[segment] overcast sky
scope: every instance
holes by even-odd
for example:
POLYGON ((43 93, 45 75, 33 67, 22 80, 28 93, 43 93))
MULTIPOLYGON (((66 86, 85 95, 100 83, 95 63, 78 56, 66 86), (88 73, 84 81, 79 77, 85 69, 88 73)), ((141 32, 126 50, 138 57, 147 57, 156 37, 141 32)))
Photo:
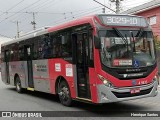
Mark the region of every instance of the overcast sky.
MULTIPOLYGON (((0 0, 0 36, 5 36, 13 38, 16 34, 17 30, 16 21, 20 22, 19 23, 19 29, 21 33, 25 33, 30 31, 33 30, 33 26, 31 25, 31 21, 33 21, 33 14, 31 13, 35 12, 36 28, 39 28, 45 26, 53 26, 57 24, 60 24, 67 21, 75 19, 79 17, 89 15, 87 14, 102 13, 102 6, 98 4, 92 0, 0 0)), ((152 0, 123 0, 121 3, 121 10, 125 10, 144 3, 152 0)), ((115 3, 111 3, 110 0, 96 0, 98 1, 115 10, 115 3)), ((112 13, 111 11, 106 9, 106 13, 112 13)))

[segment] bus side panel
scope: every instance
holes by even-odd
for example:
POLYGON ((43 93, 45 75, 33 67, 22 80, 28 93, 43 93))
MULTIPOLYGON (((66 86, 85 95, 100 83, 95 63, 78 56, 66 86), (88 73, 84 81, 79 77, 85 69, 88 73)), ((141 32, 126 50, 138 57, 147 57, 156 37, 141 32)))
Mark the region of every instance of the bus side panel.
MULTIPOLYGON (((98 49, 94 49, 94 66, 95 66, 95 79, 96 79, 96 83, 95 83, 96 88, 94 88, 95 90, 94 90, 96 94, 94 94, 93 98, 92 98, 96 102, 98 101, 98 93, 99 91, 97 91, 98 89, 97 89, 97 85, 98 85, 98 77, 97 74, 100 74, 101 73, 101 64, 100 64, 100 57, 99 57, 100 55, 99 55, 99 50, 98 49)), ((93 89, 93 88, 92 89, 93 89)))
POLYGON ((6 70, 6 63, 4 62, 2 63, 1 64, 1 74, 2 80, 6 85, 7 83, 7 79, 6 75, 7 77, 6 70))
POLYGON ((56 59, 49 59, 49 73, 51 81, 50 84, 51 89, 51 93, 55 94, 55 86, 56 80, 58 77, 59 76, 63 76, 65 78, 69 85, 71 93, 71 97, 74 98, 76 97, 76 90, 74 82, 74 73, 73 66, 72 64, 67 62, 62 59, 58 59, 58 58, 56 59))
POLYGON ((94 68, 89 68, 89 75, 90 81, 89 79, 90 83, 89 81, 90 85, 91 96, 92 102, 97 103, 97 93, 96 80, 96 73, 94 68))
POLYGON ((27 69, 26 68, 27 64, 26 66, 26 61, 16 61, 14 62, 10 62, 10 66, 9 64, 10 68, 9 66, 10 80, 10 84, 13 85, 14 85, 14 78, 17 73, 21 81, 22 88, 26 88, 26 74, 27 76, 26 71, 27 69))
POLYGON ((49 67, 48 63, 48 60, 47 59, 45 60, 36 60, 32 61, 33 74, 34 88, 35 90, 45 92, 50 93, 50 81, 49 72, 48 65, 49 67))

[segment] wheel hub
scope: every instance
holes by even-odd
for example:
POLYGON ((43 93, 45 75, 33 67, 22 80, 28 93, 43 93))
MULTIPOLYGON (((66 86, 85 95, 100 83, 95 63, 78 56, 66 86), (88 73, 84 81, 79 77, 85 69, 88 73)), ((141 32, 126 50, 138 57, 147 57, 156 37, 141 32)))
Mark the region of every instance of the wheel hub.
POLYGON ((18 82, 17 85, 17 89, 20 90, 20 82, 18 82))
POLYGON ((63 87, 61 90, 61 92, 59 94, 63 100, 67 100, 69 97, 69 91, 67 87, 63 87))

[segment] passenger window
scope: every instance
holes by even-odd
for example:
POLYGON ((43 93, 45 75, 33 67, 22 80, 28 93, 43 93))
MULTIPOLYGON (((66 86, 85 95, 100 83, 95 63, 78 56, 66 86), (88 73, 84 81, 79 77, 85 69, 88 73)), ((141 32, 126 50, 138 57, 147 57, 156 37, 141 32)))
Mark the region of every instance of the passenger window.
POLYGON ((27 48, 27 54, 30 55, 31 53, 30 48, 31 47, 27 48))
POLYGON ((48 35, 44 35, 42 38, 41 49, 40 49, 42 52, 41 56, 42 54, 42 58, 50 58, 51 56, 51 39, 48 35))
POLYGON ((24 48, 22 47, 20 48, 19 49, 19 60, 24 60, 24 48))
POLYGON ((67 32, 60 32, 56 34, 51 34, 50 38, 51 40, 52 47, 51 49, 52 57, 63 57, 65 58, 70 57, 71 59, 72 55, 72 47, 71 36, 70 32, 66 31, 67 32))

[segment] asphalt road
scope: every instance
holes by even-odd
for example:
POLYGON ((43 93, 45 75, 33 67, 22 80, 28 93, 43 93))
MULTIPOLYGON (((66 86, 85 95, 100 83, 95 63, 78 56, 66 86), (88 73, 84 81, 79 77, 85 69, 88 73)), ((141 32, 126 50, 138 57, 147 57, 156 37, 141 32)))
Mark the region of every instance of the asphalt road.
MULTIPOLYGON (((2 82, 0 78, 0 111, 79 111, 81 112, 86 114, 84 115, 91 115, 91 117, 98 117, 105 116, 105 114, 109 114, 112 116, 118 116, 123 113, 131 111, 160 111, 160 95, 159 93, 156 97, 139 99, 135 100, 125 101, 117 103, 112 103, 99 105, 87 104, 88 103, 75 102, 73 106, 71 107, 66 107, 60 104, 58 97, 53 95, 40 92, 36 92, 26 91, 25 93, 21 94, 17 93, 14 86, 6 85, 2 82)), ((63 113, 59 112, 61 117, 65 116, 69 113, 61 112, 63 113)), ((70 112, 71 115, 75 114, 73 113, 75 112, 70 112)), ((160 92, 160 87, 159 90, 160 92)))

